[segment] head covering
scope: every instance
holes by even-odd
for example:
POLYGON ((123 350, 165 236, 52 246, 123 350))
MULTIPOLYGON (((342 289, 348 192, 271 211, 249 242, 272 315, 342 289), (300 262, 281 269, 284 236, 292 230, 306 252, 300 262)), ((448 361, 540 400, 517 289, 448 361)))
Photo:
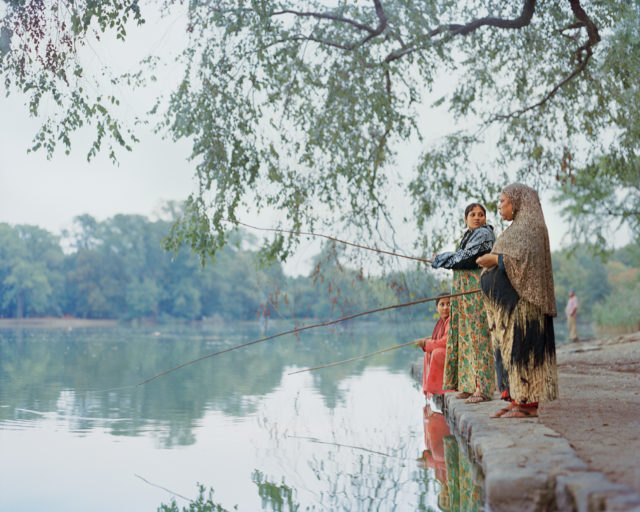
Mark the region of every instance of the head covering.
POLYGON ((514 183, 504 188, 502 192, 512 203, 515 218, 512 223, 497 240, 491 253, 503 255, 503 260, 507 274, 512 285, 520 297, 540 307, 543 313, 553 316, 557 316, 548 232, 537 192, 532 188, 520 183, 514 183))

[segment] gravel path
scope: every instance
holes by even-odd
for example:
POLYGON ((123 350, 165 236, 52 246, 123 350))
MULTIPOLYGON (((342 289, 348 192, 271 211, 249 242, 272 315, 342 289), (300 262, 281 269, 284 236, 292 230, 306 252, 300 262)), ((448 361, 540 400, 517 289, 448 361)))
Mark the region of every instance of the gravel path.
POLYGON ((602 472, 613 482, 625 484, 640 494, 640 332, 612 339, 573 344, 558 351, 560 399, 541 406, 539 415, 543 423, 567 439, 576 452, 588 465, 589 469, 602 472))

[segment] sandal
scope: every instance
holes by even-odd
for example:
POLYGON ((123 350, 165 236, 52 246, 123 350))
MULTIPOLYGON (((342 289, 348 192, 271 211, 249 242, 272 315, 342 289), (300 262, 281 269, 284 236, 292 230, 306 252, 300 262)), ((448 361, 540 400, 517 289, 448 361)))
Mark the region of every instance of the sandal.
POLYGON ((488 398, 483 395, 478 393, 474 393, 469 397, 465 400, 465 403, 471 403, 469 404, 479 403, 487 401, 489 401, 489 398, 488 398))
POLYGON ((465 399, 471 396, 471 393, 465 392, 461 392, 457 394, 456 393, 455 398, 460 399, 465 399))
POLYGON ((522 408, 516 407, 501 415, 498 417, 505 418, 533 418, 538 416, 537 412, 537 408, 522 408))
POLYGON ((503 416, 505 414, 513 410, 515 408, 513 407, 509 407, 509 406, 500 409, 494 413, 490 415, 490 418, 499 418, 503 416))

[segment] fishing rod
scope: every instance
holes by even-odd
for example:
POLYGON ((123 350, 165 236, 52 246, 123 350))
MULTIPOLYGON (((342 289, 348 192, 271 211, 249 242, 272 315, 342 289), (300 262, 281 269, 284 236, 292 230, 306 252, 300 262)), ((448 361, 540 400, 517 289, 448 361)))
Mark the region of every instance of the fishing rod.
POLYGON ((223 218, 222 220, 256 230, 273 232, 286 233, 290 234, 320 237, 346 245, 379 253, 426 263, 431 263, 432 260, 416 257, 406 255, 384 250, 361 245, 351 242, 342 240, 328 235, 309 232, 294 231, 276 228, 264 228, 250 225, 240 221, 223 218))
POLYGON ((146 384, 158 378, 190 365, 215 356, 269 340, 289 334, 293 334, 317 327, 327 326, 359 317, 383 311, 410 306, 449 297, 450 298, 475 293, 479 293, 481 289, 474 289, 474 290, 420 299, 414 301, 382 307, 350 315, 333 320, 292 329, 254 340, 218 351, 204 355, 200 357, 164 371, 145 380, 137 384, 136 387, 146 384))
POLYGON ((312 371, 324 368, 332 367, 354 361, 371 357, 375 355, 390 351, 416 343, 416 340, 389 347, 367 354, 332 363, 328 364, 304 369, 289 373, 288 375, 292 375, 304 372, 312 371))

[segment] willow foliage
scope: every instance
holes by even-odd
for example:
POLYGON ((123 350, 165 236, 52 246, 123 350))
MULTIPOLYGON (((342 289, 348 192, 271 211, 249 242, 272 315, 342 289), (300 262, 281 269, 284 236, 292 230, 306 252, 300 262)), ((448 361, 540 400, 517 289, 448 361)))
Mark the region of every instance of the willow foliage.
MULTIPOLYGON (((418 231, 428 234, 419 243, 424 248, 439 242, 429 223, 434 217, 457 218, 455 206, 472 198, 492 205, 504 182, 519 179, 542 189, 555 188, 568 208, 578 208, 576 197, 584 192, 600 198, 599 176, 629 175, 628 162, 637 162, 630 178, 619 182, 624 191, 637 197, 638 119, 624 112, 638 102, 639 3, 622 0, 564 1, 445 0, 425 2, 404 0, 312 1, 278 0, 192 1, 178 4, 188 10, 188 43, 180 58, 184 76, 166 104, 160 101, 153 111, 164 113, 161 127, 173 139, 189 138, 200 190, 188 199, 186 215, 175 224, 168 246, 175 248, 186 242, 203 256, 214 254, 225 242, 232 227, 223 220, 239 217, 246 206, 285 211, 287 227, 294 230, 339 226, 369 236, 393 224, 387 193, 400 187, 418 231), (423 140, 427 107, 447 109, 457 125, 429 144, 423 140), (422 143, 423 151, 413 169, 397 159, 399 147, 408 141, 422 143), (586 178, 596 183, 594 192, 580 185, 586 178)), ((129 149, 136 140, 134 132, 123 127, 112 107, 120 101, 113 95, 90 94, 81 86, 83 70, 73 56, 90 32, 113 31, 125 41, 132 23, 143 23, 143 9, 158 7, 129 0, 55 2, 27 0, 6 2, 0 42, 1 70, 7 90, 21 90, 29 95, 31 112, 36 115, 43 94, 52 97, 60 110, 56 119, 45 121, 33 145, 50 153, 61 143, 69 151, 71 132, 88 123, 96 128, 89 158, 106 145, 113 158, 118 145, 129 149)), ((265 256, 287 258, 297 238, 277 237, 264 248, 265 256)), ((126 85, 149 78, 140 73, 113 80, 126 85)), ((162 5, 169 13, 174 1, 162 5)))

